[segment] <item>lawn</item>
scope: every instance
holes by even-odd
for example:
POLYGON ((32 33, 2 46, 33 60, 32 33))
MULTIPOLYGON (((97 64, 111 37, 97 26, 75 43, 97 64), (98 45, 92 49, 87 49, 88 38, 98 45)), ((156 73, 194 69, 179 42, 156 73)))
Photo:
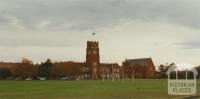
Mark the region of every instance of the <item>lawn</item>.
POLYGON ((184 96, 171 96, 167 95, 167 80, 148 80, 143 79, 139 80, 134 80, 136 81, 128 80, 123 81, 117 80, 114 81, 110 80, 105 80, 104 82, 101 80, 90 80, 68 81, 53 81, 55 80, 45 81, 0 81, 0 99, 120 99, 151 98, 155 99, 170 98, 181 98, 184 96))

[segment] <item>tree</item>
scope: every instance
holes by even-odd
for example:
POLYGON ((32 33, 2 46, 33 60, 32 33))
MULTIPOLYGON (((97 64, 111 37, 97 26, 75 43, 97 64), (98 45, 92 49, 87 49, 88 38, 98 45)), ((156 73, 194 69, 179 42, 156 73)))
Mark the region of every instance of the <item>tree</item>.
POLYGON ((71 79, 75 79, 81 75, 82 74, 81 69, 81 64, 73 62, 61 62, 59 63, 54 63, 51 69, 51 76, 54 78, 58 79, 64 77, 69 77, 71 79))
POLYGON ((11 75, 11 71, 7 68, 0 68, 0 79, 5 79, 11 75))
POLYGON ((32 61, 28 59, 23 57, 22 59, 22 63, 34 64, 33 63, 32 61))
POLYGON ((196 67, 196 69, 198 73, 197 78, 199 78, 200 80, 200 65, 196 67))
POLYGON ((41 65, 39 67, 39 76, 42 77, 46 77, 44 78, 49 79, 51 76, 51 70, 53 65, 50 59, 47 59, 47 61, 43 63, 41 63, 41 65))
POLYGON ((13 74, 15 77, 20 77, 22 79, 28 78, 32 78, 37 76, 37 67, 33 65, 32 61, 28 59, 22 58, 22 63, 18 64, 15 68, 13 74))
POLYGON ((68 66, 64 63, 54 63, 52 67, 51 74, 51 76, 55 79, 59 79, 63 77, 66 77, 68 73, 69 68, 68 70, 69 66, 68 66))
POLYGON ((164 79, 168 78, 167 77, 166 73, 167 71, 167 66, 162 64, 158 67, 159 77, 159 78, 164 79))
POLYGON ((158 68, 159 73, 160 72, 164 71, 164 65, 162 63, 158 68))

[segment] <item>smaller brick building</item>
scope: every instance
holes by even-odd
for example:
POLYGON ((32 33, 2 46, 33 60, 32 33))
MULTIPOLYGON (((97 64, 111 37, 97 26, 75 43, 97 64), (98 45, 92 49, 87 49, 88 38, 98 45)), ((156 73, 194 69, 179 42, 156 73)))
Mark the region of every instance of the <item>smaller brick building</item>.
POLYGON ((120 68, 119 64, 115 63, 101 63, 100 66, 100 75, 101 73, 100 78, 108 78, 106 79, 113 78, 120 78, 120 68))
POLYGON ((123 63, 123 68, 122 66, 124 76, 127 77, 131 78, 132 77, 134 76, 134 78, 148 78, 146 79, 155 78, 156 76, 156 74, 155 67, 151 58, 143 58, 139 59, 126 59, 123 63))

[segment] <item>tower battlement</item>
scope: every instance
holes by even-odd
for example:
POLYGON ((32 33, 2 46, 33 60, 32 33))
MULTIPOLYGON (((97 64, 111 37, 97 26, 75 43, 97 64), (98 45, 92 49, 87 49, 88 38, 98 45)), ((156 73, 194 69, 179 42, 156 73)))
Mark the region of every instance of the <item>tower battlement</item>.
POLYGON ((87 48, 95 48, 93 47, 98 48, 99 48, 98 45, 99 45, 98 41, 87 41, 87 48))

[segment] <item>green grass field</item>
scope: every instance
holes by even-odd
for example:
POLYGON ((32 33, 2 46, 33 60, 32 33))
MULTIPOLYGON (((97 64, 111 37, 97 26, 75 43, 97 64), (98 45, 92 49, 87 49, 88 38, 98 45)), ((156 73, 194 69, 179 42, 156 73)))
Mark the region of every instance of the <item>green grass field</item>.
POLYGON ((68 81, 51 81, 53 80, 47 81, 0 81, 0 99, 133 99, 137 98, 141 99, 146 98, 160 99, 165 98, 181 98, 184 96, 171 96, 167 95, 167 80, 146 80, 142 79, 144 80, 135 80, 134 82, 131 80, 127 80, 123 81, 117 80, 114 81, 110 80, 105 80, 104 82, 101 80, 90 80, 68 81))

